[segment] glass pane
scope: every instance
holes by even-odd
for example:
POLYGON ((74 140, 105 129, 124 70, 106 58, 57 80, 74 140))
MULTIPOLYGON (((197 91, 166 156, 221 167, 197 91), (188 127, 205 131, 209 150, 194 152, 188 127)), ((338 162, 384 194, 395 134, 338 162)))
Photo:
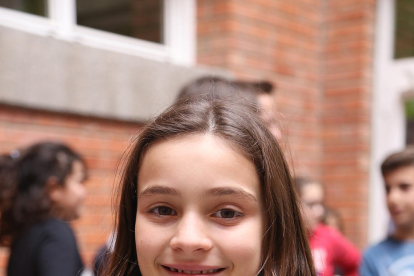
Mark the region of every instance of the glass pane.
POLYGON ((163 0, 81 0, 77 0, 77 24, 83 26, 118 34, 145 40, 158 43, 163 43, 163 0))
POLYGON ((414 98, 413 100, 409 100, 405 102, 405 106, 406 124, 406 144, 409 145, 414 145, 414 98))
POLYGON ((414 57, 414 0, 396 0, 396 13, 395 36, 395 50, 394 54, 395 58, 399 58, 414 57))
POLYGON ((2 7, 20 11, 36 15, 43 16, 47 17, 47 0, 0 0, 0 7, 2 7))

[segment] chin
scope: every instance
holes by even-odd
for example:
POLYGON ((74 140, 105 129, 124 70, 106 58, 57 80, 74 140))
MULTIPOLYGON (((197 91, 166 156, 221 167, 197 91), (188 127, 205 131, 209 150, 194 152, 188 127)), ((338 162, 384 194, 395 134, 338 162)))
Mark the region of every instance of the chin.
POLYGON ((64 220, 69 222, 72 221, 76 220, 80 218, 80 215, 77 213, 73 214, 69 214, 67 215, 63 218, 64 220))

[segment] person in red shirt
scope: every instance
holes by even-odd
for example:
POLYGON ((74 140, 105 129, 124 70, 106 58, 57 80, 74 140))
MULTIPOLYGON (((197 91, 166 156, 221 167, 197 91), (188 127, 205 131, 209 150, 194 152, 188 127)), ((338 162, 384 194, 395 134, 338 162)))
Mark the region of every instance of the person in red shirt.
POLYGON ((335 267, 339 268, 343 275, 350 275, 348 276, 358 275, 358 267, 361 259, 361 255, 358 249, 340 233, 334 229, 321 223, 324 213, 324 209, 323 205, 324 193, 322 184, 302 178, 295 178, 295 184, 303 205, 302 211, 304 219, 307 224, 309 241, 314 261, 316 271, 318 275, 329 276, 335 275, 335 267))

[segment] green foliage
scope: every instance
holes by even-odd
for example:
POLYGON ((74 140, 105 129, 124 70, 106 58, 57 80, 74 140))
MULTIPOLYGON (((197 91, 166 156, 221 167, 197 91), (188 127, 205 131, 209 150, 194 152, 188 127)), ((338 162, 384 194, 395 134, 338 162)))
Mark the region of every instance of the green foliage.
POLYGON ((412 100, 407 100, 405 103, 405 114, 407 119, 414 119, 414 99, 412 100))

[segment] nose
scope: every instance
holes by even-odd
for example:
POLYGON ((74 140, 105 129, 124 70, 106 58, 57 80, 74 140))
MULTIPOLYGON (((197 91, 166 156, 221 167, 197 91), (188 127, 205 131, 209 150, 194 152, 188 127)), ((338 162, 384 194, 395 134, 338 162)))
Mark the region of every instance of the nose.
POLYGON ((317 219, 317 220, 321 220, 322 219, 325 212, 325 210, 324 206, 320 203, 313 205, 312 207, 312 211, 314 215, 317 219))
POLYGON ((78 194, 79 192, 79 200, 82 201, 84 200, 87 194, 87 190, 85 186, 81 184, 80 183, 78 194))
POLYGON ((197 252, 209 251, 213 245, 212 241, 209 236, 208 226, 203 220, 203 219, 194 214, 190 214, 183 216, 177 225, 176 231, 173 237, 170 242, 171 248, 175 250, 190 254, 197 252))

